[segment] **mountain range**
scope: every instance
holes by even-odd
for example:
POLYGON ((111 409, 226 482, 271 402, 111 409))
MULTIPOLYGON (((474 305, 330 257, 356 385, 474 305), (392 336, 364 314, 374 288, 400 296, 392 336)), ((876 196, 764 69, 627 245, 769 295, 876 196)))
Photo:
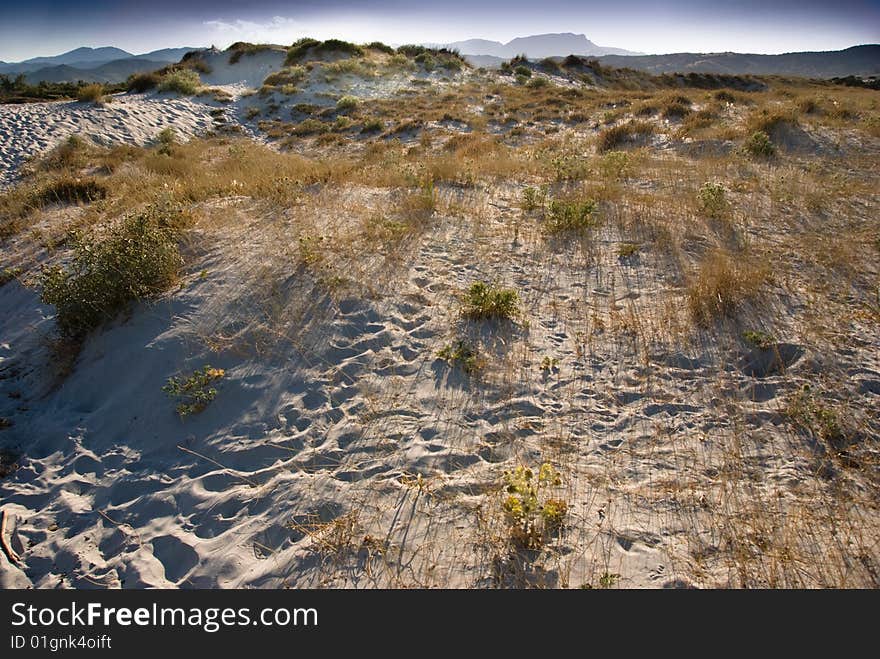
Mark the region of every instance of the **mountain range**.
POLYGON ((529 59, 537 59, 555 56, 562 56, 570 54, 591 56, 612 55, 640 55, 638 53, 617 48, 599 46, 588 39, 584 34, 564 33, 550 33, 516 38, 506 43, 482 39, 472 39, 442 44, 430 44, 436 47, 444 47, 457 50, 463 55, 486 56, 507 60, 524 53, 529 59))
POLYGON ((83 80, 89 82, 122 82, 129 74, 154 70, 170 63, 178 62, 186 53, 198 49, 185 47, 163 49, 137 55, 115 47, 103 47, 97 48, 81 47, 56 56, 37 57, 15 63, 0 62, 0 73, 13 77, 23 73, 27 82, 33 84, 41 81, 58 82, 83 80))
POLYGON ((794 76, 813 78, 826 78, 852 76, 870 77, 880 75, 880 44, 856 46, 838 51, 788 53, 775 55, 731 53, 733 52, 705 54, 695 53, 682 53, 663 55, 622 56, 609 55, 598 58, 601 64, 618 68, 631 68, 655 74, 670 73, 699 73, 773 75, 794 76))
MULTIPOLYGON (((565 56, 571 54, 594 57, 606 66, 631 68, 655 74, 670 73, 700 73, 778 75, 823 78, 854 76, 867 77, 880 75, 880 45, 861 45, 838 51, 789 53, 776 55, 732 53, 680 53, 660 55, 647 55, 597 45, 582 34, 556 33, 520 37, 505 43, 483 39, 471 39, 456 42, 424 44, 429 46, 456 49, 473 65, 493 68, 518 55, 524 54, 530 59, 565 56)), ((83 47, 56 56, 32 58, 18 63, 0 62, 0 73, 13 77, 24 73, 27 83, 79 81, 111 83, 124 81, 130 74, 154 70, 178 61, 187 53, 199 48, 168 48, 137 55, 112 47, 91 48, 83 47)))

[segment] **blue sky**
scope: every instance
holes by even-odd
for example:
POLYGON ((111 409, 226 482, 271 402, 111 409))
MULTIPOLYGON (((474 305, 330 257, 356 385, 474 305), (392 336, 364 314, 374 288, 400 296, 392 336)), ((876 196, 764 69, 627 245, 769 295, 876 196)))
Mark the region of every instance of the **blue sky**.
POLYGON ((216 45, 222 48, 237 40, 288 43, 301 36, 336 37, 362 42, 378 39, 389 43, 446 42, 470 38, 487 38, 501 41, 542 32, 581 32, 597 44, 651 53, 732 51, 769 53, 838 49, 858 44, 880 42, 880 0, 700 0, 506 0, 494 1, 454 0, 410 2, 399 0, 320 0, 292 1, 270 0, 91 0, 0 0, 0 60, 15 61, 35 56, 57 54, 82 45, 95 46, 113 45, 135 53, 167 47, 216 45))

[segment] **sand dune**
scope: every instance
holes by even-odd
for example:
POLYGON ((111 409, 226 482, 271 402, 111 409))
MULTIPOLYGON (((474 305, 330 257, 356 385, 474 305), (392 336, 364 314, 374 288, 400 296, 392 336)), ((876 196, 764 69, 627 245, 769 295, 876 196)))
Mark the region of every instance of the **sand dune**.
POLYGON ((144 145, 154 139, 164 128, 171 127, 185 138, 206 132, 212 125, 210 113, 212 105, 195 100, 164 95, 119 94, 112 97, 112 101, 102 105, 72 101, 15 105, 0 105, 0 188, 14 181, 16 170, 28 159, 46 152, 72 135, 77 135, 103 145, 118 144, 144 145))
MULTIPOLYGON (((19 468, 0 480, 1 507, 11 516, 8 541, 22 559, 16 566, 0 555, 0 586, 50 588, 876 586, 878 526, 876 470, 880 357, 875 291, 878 273, 873 245, 879 138, 839 115, 805 114, 795 138, 767 123, 780 153, 772 162, 742 152, 757 103, 776 111, 801 89, 717 98, 705 89, 635 91, 534 71, 535 86, 508 74, 405 69, 384 75, 331 77, 318 65, 292 94, 276 88, 253 93, 284 55, 265 51, 228 65, 229 53, 210 54, 205 83, 224 86, 232 102, 158 94, 120 95, 104 107, 68 102, 0 107, 1 184, 11 185, 21 164, 74 133, 101 143, 146 144, 167 126, 190 138, 230 124, 247 132, 179 145, 164 161, 151 149, 102 177, 110 192, 100 205, 46 205, 4 240, 3 267, 16 270, 0 288, 0 447, 16 452, 19 468), (68 261, 66 231, 118 220, 126 193, 176 197, 192 214, 180 280, 157 299, 141 302, 86 337, 69 372, 60 378, 56 309, 39 301, 40 267, 68 261), (561 474, 549 487, 565 507, 565 523, 540 546, 519 546, 505 504, 509 471, 547 463, 561 474), (202 412, 180 419, 162 385, 208 364, 224 371, 215 398, 202 412), (462 313, 462 292, 481 280, 516 290, 518 313, 510 320, 470 318, 462 313), (638 142, 624 136, 607 155, 596 143, 635 119, 653 123, 638 142), (456 342, 473 347, 479 369, 439 356, 456 342), (683 104, 706 121, 683 138, 684 120, 666 117, 683 104), (719 180, 725 197, 711 213, 703 203, 707 184, 719 180), (578 231, 551 234, 553 213, 583 222, 578 231), (728 305, 724 285, 748 287, 746 267, 758 284, 728 305), (717 315, 710 324, 694 314, 694 297, 717 315), (356 109, 336 106, 344 95, 357 97, 356 109)), ((853 112, 871 113, 871 98, 850 89, 853 112)))

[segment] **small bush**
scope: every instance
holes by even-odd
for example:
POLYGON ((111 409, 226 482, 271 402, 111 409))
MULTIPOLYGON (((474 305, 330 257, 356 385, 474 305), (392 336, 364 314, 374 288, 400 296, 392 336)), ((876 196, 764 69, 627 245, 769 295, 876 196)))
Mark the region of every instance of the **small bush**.
POLYGON ((663 107, 662 116, 667 119, 676 120, 680 120, 691 112, 691 110, 689 106, 679 102, 674 101, 668 103, 663 107))
POLYGON ((713 96, 715 100, 726 103, 734 104, 737 100, 736 96, 732 93, 726 90, 717 90, 713 96))
POLYGON ((548 205, 543 228, 544 232, 550 235, 554 235, 562 233, 583 231, 595 226, 595 216, 598 211, 598 203, 591 199, 570 201, 566 200, 552 200, 548 205))
POLYGON ((718 317, 732 313, 743 303, 757 296, 767 279, 766 267, 741 258, 735 259, 720 250, 709 253, 701 263, 689 284, 687 292, 687 301, 692 316, 697 323, 706 325, 718 317))
POLYGON ((858 433, 853 429, 851 424, 835 405, 828 405, 819 395, 815 394, 809 385, 805 384, 802 389, 791 395, 787 402, 783 412, 794 425, 804 431, 808 432, 825 441, 835 451, 844 452, 858 433))
POLYGON ((303 38, 294 43, 288 51, 287 57, 285 63, 289 65, 299 62, 309 54, 316 55, 332 53, 340 53, 352 56, 362 56, 364 52, 363 48, 352 43, 336 39, 330 39, 322 42, 311 38, 303 38))
POLYGON ((384 42, 375 41, 366 45, 367 49, 375 50, 387 54, 392 55, 395 53, 395 49, 383 43, 384 42))
POLYGON ((726 198, 726 193, 724 188, 720 183, 706 182, 701 187, 698 194, 700 207, 703 213, 710 217, 715 218, 719 217, 727 210, 729 205, 726 198))
POLYGON ((744 145, 745 152, 756 157, 769 158, 775 155, 776 149, 769 136, 765 131, 756 131, 749 136, 744 145))
POLYGON ((527 187, 523 190, 521 206, 524 211, 528 212, 543 208, 545 203, 546 203, 547 193, 546 189, 542 188, 527 187))
POLYGON ((158 87, 159 91, 175 92, 184 95, 193 95, 197 94, 201 86, 201 80, 198 73, 194 71, 186 69, 179 69, 167 73, 162 79, 158 87))
POLYGON ((320 120, 312 118, 307 118, 294 127, 292 132, 296 135, 302 136, 322 134, 330 131, 330 126, 320 120))
POLYGON ((207 406, 217 396, 217 390, 210 385, 225 376, 225 371, 206 365, 202 369, 198 369, 186 378, 170 377, 162 388, 162 391, 179 401, 176 410, 179 416, 183 417, 203 411, 207 406))
POLYGON ((631 169, 631 160, 629 154, 623 151, 609 151, 604 154, 599 164, 600 173, 607 179, 620 181, 627 178, 631 169))
POLYGON ((504 472, 504 488, 506 495, 501 506, 510 527, 511 540, 518 549, 535 550, 540 549, 549 538, 558 534, 564 527, 568 509, 567 501, 549 496, 548 491, 561 485, 561 476, 549 463, 543 463, 536 477, 532 470, 520 465, 514 470, 504 472))
POLYGON ((229 64, 233 65, 240 61, 241 57, 245 55, 251 56, 261 52, 264 52, 272 49, 272 46, 265 44, 256 44, 245 42, 236 42, 230 46, 226 51, 230 53, 229 64))
POLYGON ((527 82, 527 87, 532 89, 536 89, 545 87, 549 86, 550 83, 548 79, 544 77, 539 76, 531 79, 527 82))
POLYGON ((104 98, 106 92, 104 86, 98 83, 81 86, 77 92, 77 100, 81 102, 87 102, 100 103, 104 98))
POLYGON ((758 330, 747 330, 742 333, 743 339, 748 343, 760 349, 765 350, 769 349, 775 346, 777 342, 773 336, 765 332, 758 330))
POLYGON ((515 75, 524 77, 529 78, 532 76, 532 72, 530 68, 524 65, 519 65, 514 68, 513 71, 515 75))
POLYGON ((383 131, 385 127, 383 122, 378 119, 373 119, 365 122, 361 130, 362 134, 377 133, 383 131))
POLYGON ((108 231, 103 238, 94 235, 75 237, 73 258, 69 265, 45 268, 41 277, 42 290, 41 298, 44 303, 55 305, 57 312, 57 324, 62 336, 79 341, 102 323, 113 318, 132 301, 161 293, 175 280, 181 261, 177 243, 178 215, 154 207, 140 214, 130 216, 108 231))
POLYGON ((476 320, 489 319, 510 320, 518 313, 519 296, 515 290, 499 288, 493 285, 482 282, 474 282, 463 297, 463 313, 466 317, 476 320))
POLYGON ((149 73, 132 74, 127 81, 127 91, 135 93, 142 93, 155 88, 160 84, 162 77, 154 72, 149 73))
POLYGON ((610 151, 627 144, 654 134, 655 130, 651 123, 631 121, 629 123, 623 124, 606 129, 599 134, 597 148, 600 153, 610 151))
POLYGON ((38 194, 37 205, 41 206, 45 204, 57 203, 68 204, 90 203, 99 199, 105 198, 107 194, 107 187, 93 178, 82 179, 69 176, 65 176, 49 183, 40 190, 38 194))
POLYGON ((288 84, 297 84, 305 80, 308 75, 306 68, 302 66, 290 66, 278 71, 274 72, 267 76, 263 82, 264 85, 273 86, 280 86, 288 84))
POLYGON ((561 71, 561 67, 559 63, 555 60, 549 57, 543 59, 539 62, 539 66, 545 71, 552 74, 559 74, 561 71))
POLYGON ((359 102, 357 98, 347 95, 342 97, 337 101, 336 108, 337 111, 346 111, 354 109, 358 106, 359 102))
POLYGON ((459 340, 454 344, 448 344, 441 349, 437 354, 439 358, 445 361, 451 366, 460 365, 463 371, 469 375, 474 375, 480 371, 484 365, 482 359, 480 359, 475 349, 470 346, 463 341, 459 340))
POLYGON ((427 71, 431 71, 435 69, 436 63, 434 57, 428 52, 422 52, 413 58, 415 62, 423 67, 427 71))

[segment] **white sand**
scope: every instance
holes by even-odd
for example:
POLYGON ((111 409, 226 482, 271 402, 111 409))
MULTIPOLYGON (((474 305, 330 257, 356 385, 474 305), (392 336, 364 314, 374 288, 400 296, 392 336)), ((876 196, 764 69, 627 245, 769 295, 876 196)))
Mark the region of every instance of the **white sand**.
POLYGON ((123 143, 142 145, 152 140, 166 127, 172 127, 180 136, 185 138, 205 132, 213 125, 209 111, 216 105, 199 99, 180 98, 166 94, 119 94, 112 97, 112 101, 102 105, 72 101, 25 104, 20 105, 0 104, 0 189, 14 180, 16 170, 26 160, 49 150, 72 135, 78 135, 104 145, 123 143))

